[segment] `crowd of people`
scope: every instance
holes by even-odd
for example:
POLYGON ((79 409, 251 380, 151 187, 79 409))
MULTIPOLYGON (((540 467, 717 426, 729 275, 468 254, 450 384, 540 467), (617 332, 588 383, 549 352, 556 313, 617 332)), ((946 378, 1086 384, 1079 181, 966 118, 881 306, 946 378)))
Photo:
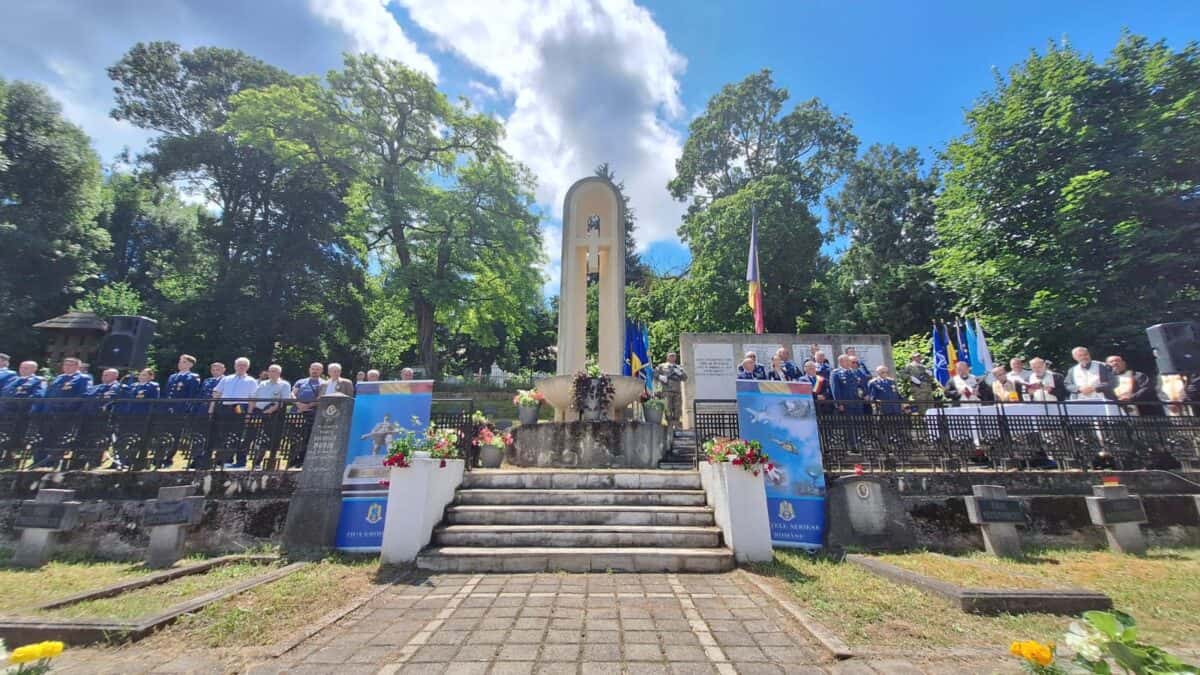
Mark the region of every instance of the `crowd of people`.
MULTIPOLYGON (((1182 414, 1184 405, 1200 401, 1200 377, 1193 377, 1189 383, 1179 379, 1179 387, 1160 387, 1152 377, 1129 367, 1120 354, 1109 355, 1103 362, 1093 360, 1089 349, 1081 346, 1071 350, 1075 364, 1064 373, 1055 372, 1044 358, 1030 358, 1028 370, 1022 358, 1011 358, 1008 369, 999 364, 982 377, 972 374, 970 364, 958 361, 943 387, 925 361, 925 354, 915 352, 900 373, 907 381, 910 399, 919 404, 942 398, 962 403, 1090 401, 1116 403, 1129 414, 1147 416, 1182 414)), ((790 350, 782 346, 775 352, 768 367, 759 363, 756 352, 748 351, 737 369, 737 379, 768 380, 810 383, 815 399, 840 412, 865 412, 898 413, 905 409, 901 389, 886 365, 879 365, 872 372, 850 346, 837 357, 834 367, 823 352, 814 344, 812 357, 799 366, 793 361, 790 350)))
MULTIPOLYGON (((11 369, 9 354, 0 353, 0 399, 37 399, 28 409, 29 414, 101 411, 127 417, 148 413, 152 401, 160 399, 179 400, 179 404, 159 404, 154 412, 167 415, 188 415, 207 414, 219 420, 239 419, 254 422, 257 427, 270 428, 268 420, 280 415, 289 404, 292 410, 311 417, 320 396, 336 394, 354 397, 358 383, 380 381, 381 373, 376 369, 358 372, 355 382, 343 377, 341 364, 313 362, 309 367, 307 376, 292 383, 283 378, 282 366, 273 363, 256 377, 250 375, 251 361, 245 357, 235 358, 231 374, 223 362, 212 362, 206 378, 195 372, 196 358, 188 354, 179 356, 175 372, 160 387, 154 368, 142 368, 122 375, 117 368, 104 369, 97 384, 79 358, 63 358, 58 375, 47 377, 38 374, 39 364, 35 361, 22 361, 15 372, 11 369), (207 404, 198 401, 212 400, 207 404)), ((247 452, 237 453, 227 468, 246 467, 247 452)), ((400 380, 414 380, 413 368, 403 368, 400 380)), ((122 459, 114 454, 113 466, 120 469, 122 459)), ((296 457, 292 464, 302 463, 302 457, 296 457)))

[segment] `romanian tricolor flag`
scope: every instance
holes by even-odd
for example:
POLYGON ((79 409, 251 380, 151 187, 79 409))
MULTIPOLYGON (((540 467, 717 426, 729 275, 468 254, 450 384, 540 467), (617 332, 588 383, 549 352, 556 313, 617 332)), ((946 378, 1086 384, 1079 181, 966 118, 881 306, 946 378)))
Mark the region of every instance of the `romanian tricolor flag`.
POLYGON ((943 324, 943 330, 946 336, 946 347, 949 372, 952 376, 956 373, 957 351, 946 324, 943 324))
POLYGON ((746 279, 748 283, 748 303, 754 314, 755 334, 761 334, 765 332, 763 312, 763 298, 759 272, 757 245, 757 235, 756 231, 757 221, 756 209, 752 205, 752 225, 746 279))

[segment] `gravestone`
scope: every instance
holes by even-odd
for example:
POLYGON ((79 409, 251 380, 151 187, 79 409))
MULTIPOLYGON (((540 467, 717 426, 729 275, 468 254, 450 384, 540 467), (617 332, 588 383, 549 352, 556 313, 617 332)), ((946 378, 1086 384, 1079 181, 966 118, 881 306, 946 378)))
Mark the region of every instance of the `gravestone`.
POLYGON ((1026 519, 1020 501, 1007 495, 1005 487, 992 485, 972 485, 973 496, 964 497, 970 523, 980 526, 986 549, 990 554, 1000 557, 1019 558, 1022 554, 1020 538, 1015 525, 1025 523, 1026 519))
POLYGON ((1145 553, 1147 546, 1145 537, 1139 525, 1148 521, 1140 497, 1130 495, 1126 485, 1094 485, 1093 496, 1086 498, 1089 515, 1093 523, 1104 528, 1110 549, 1115 552, 1139 555, 1145 553))
POLYGON ((834 548, 850 548, 884 550, 906 549, 915 546, 914 526, 897 489, 886 478, 864 475, 850 475, 837 478, 827 490, 827 546, 834 548))
POLYGON ((73 530, 78 521, 80 502, 74 501, 75 491, 63 489, 40 489, 34 500, 25 500, 21 504, 13 527, 23 530, 12 561, 13 565, 23 567, 41 567, 52 555, 58 532, 73 530))
POLYGON ((342 504, 342 476, 345 465, 354 399, 340 394, 321 396, 315 410, 315 418, 310 436, 306 458, 290 502, 283 537, 283 549, 292 558, 321 557, 333 548, 342 504))
POLYGON ((150 539, 146 557, 146 565, 151 568, 166 568, 171 566, 183 556, 188 526, 197 524, 202 520, 204 497, 194 496, 195 486, 186 486, 159 487, 157 499, 146 501, 142 516, 142 526, 150 529, 150 539))

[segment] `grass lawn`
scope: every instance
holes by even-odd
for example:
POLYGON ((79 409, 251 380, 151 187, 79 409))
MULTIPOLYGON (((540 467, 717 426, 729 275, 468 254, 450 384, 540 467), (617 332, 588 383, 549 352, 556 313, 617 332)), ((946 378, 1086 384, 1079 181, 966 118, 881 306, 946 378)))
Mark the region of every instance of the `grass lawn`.
POLYGON ((1025 569, 993 566, 987 564, 983 555, 978 558, 955 557, 933 553, 912 553, 908 554, 889 554, 874 556, 878 560, 933 578, 965 587, 1030 590, 1060 589, 1068 585, 1039 575, 1027 574, 1025 569))
MULTIPOLYGON (((788 586, 800 606, 852 646, 898 648, 913 650, 958 647, 1005 649, 1012 640, 1025 639, 1059 642, 1071 617, 1043 614, 1004 615, 988 617, 963 613, 944 600, 883 579, 853 565, 810 558, 802 553, 778 550, 772 563, 756 566, 755 572, 776 578, 788 586)), ((1132 614, 1139 622, 1143 637, 1158 644, 1196 646, 1200 639, 1200 549, 1156 549, 1144 558, 1122 557, 1099 551, 1041 550, 1022 562, 1000 562, 980 554, 968 558, 979 565, 945 564, 938 576, 945 579, 951 570, 968 570, 974 579, 987 579, 1016 573, 1041 578, 1052 584, 1078 586, 1108 593, 1117 608, 1132 614)), ((923 554, 887 557, 889 562, 898 563, 897 558, 912 557, 920 561, 923 554)))
POLYGON ((3 566, 11 556, 11 551, 0 551, 0 614, 18 615, 33 607, 57 599, 96 589, 154 572, 140 563, 120 562, 102 562, 65 559, 52 561, 40 569, 26 569, 3 566))
POLYGON ((268 564, 258 564, 246 562, 236 562, 215 567, 205 572, 181 577, 167 582, 127 592, 114 597, 85 601, 39 613, 56 618, 96 618, 133 619, 155 614, 172 606, 243 580, 269 572, 275 566, 268 564))
POLYGON ((334 557, 311 565, 282 579, 210 605, 195 614, 184 616, 177 622, 139 644, 152 645, 159 649, 186 651, 189 647, 259 647, 272 644, 293 634, 299 628, 348 603, 368 589, 373 583, 378 567, 378 559, 353 559, 334 557))

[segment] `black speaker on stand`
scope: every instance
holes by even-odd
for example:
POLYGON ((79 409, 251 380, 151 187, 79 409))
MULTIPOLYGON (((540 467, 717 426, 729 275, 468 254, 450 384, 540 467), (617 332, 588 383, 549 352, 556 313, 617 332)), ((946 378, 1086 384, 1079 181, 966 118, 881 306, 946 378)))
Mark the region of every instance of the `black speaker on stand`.
POLYGON ((1193 374, 1200 371, 1200 324, 1194 321, 1157 324, 1147 328, 1146 332, 1156 360, 1157 371, 1161 374, 1193 374))
POLYGON ((108 332, 101 341, 95 360, 96 365, 105 368, 134 369, 146 367, 146 350, 154 336, 156 321, 142 316, 119 315, 110 318, 108 332))

